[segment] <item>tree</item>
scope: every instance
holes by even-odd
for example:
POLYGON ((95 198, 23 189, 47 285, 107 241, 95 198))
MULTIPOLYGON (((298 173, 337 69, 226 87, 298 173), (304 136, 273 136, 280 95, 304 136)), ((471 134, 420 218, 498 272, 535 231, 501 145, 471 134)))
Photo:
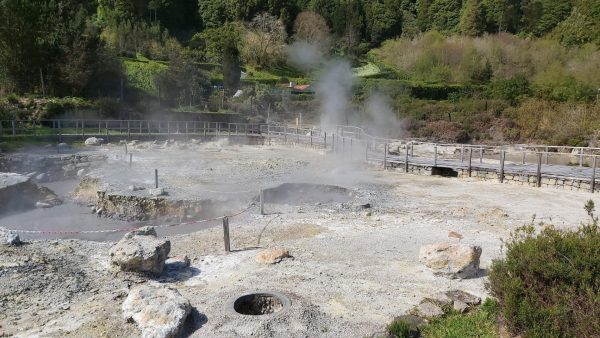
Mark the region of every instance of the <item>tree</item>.
POLYGON ((329 44, 329 32, 330 30, 324 18, 320 15, 312 11, 304 11, 298 15, 294 24, 294 40, 298 41, 302 41, 321 46, 325 46, 329 44))
POLYGON ((399 0, 387 0, 383 1, 379 0, 375 0, 365 5, 366 36, 371 44, 372 45, 378 45, 385 40, 400 35, 402 28, 402 2, 399 0))
POLYGON ((440 32, 450 33, 456 30, 460 20, 461 0, 435 0, 429 9, 431 21, 431 29, 434 29, 440 32))
POLYGON ((478 36, 482 34, 485 29, 485 18, 483 8, 481 4, 480 0, 466 0, 463 6, 462 12, 459 24, 459 30, 461 34, 471 36, 478 36))
POLYGON ((266 13, 261 13, 256 16, 249 25, 249 28, 244 37, 244 46, 243 53, 245 61, 257 67, 263 67, 280 61, 283 53, 283 48, 286 35, 285 29, 283 23, 277 18, 266 13))

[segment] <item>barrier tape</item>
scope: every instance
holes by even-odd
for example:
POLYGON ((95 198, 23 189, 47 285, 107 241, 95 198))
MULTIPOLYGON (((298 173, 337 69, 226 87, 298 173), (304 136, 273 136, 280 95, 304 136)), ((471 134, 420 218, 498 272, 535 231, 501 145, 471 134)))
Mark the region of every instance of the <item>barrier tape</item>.
MULTIPOLYGON (((141 226, 124 228, 101 230, 81 230, 77 231, 57 230, 15 230, 7 229, 8 231, 13 233, 36 234, 70 235, 79 234, 86 234, 109 233, 127 232, 135 230, 145 225, 139 225, 141 226)), ((204 223, 214 221, 221 220, 225 218, 232 218, 240 215, 250 210, 257 203, 251 203, 248 207, 234 214, 230 215, 225 215, 213 218, 200 220, 192 220, 192 221, 176 223, 151 226, 151 227, 156 228, 166 228, 179 226, 183 225, 187 225, 204 223)))

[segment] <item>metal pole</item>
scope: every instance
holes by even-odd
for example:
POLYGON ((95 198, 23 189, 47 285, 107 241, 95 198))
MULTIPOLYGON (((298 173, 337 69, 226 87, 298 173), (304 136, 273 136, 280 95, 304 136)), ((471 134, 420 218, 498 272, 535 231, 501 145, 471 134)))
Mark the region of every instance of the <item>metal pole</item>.
POLYGON ((369 143, 367 142, 365 142, 365 159, 368 164, 368 157, 369 143))
POLYGON ((522 163, 524 166, 526 159, 526 151, 523 151, 522 158, 522 163))
POLYGON ((412 159, 413 155, 414 145, 412 141, 410 143, 410 156, 412 159))
POLYGON ((437 144, 434 144, 434 167, 437 166, 437 144))
POLYGON ((328 133, 324 132, 324 147, 326 151, 327 148, 327 134, 328 133))
POLYGON ((542 154, 540 153, 538 153, 538 161, 536 177, 537 177, 536 182, 537 187, 541 187, 541 176, 542 158, 542 154))
POLYGON ((549 161, 549 150, 547 146, 545 149, 545 164, 548 165, 549 161))
POLYGON ((127 143, 126 142, 124 146, 125 152, 126 156, 128 153, 127 143))
POLYGON ((501 152, 500 161, 500 172, 499 179, 500 183, 503 183, 504 175, 505 156, 505 151, 503 151, 501 152))
POLYGON ((158 188, 158 171, 159 170, 155 169, 155 188, 158 188))
POLYGON ((596 163, 597 157, 595 156, 593 156, 592 166, 592 170, 590 186, 591 193, 594 193, 595 187, 595 181, 596 163))
POLYGON ((132 164, 132 153, 130 153, 129 156, 129 165, 131 168, 132 164))
POLYGON ((580 153, 579 166, 582 167, 583 165, 583 152, 584 154, 583 148, 580 148, 580 153))
POLYGON ((461 149, 460 158, 461 163, 463 162, 464 156, 464 145, 461 145, 461 149))
POLYGON ((223 221, 224 241, 224 245, 225 251, 229 253, 230 251, 230 243, 229 224, 228 217, 226 216, 224 218, 223 216, 223 221))
POLYGON ((263 215, 264 215, 264 190, 261 189, 260 192, 259 197, 260 195, 260 214, 263 215))
POLYGON ((351 161, 353 157, 353 140, 354 139, 350 138, 350 157, 351 161))
POLYGON ((129 142, 131 134, 130 126, 130 122, 128 119, 127 124, 127 138, 129 142))
POLYGON ((11 122, 12 130, 12 134, 13 136, 16 135, 16 131, 15 122, 13 119, 11 122))
POLYGON ((310 132, 310 145, 312 149, 313 143, 313 133, 311 129, 310 132))

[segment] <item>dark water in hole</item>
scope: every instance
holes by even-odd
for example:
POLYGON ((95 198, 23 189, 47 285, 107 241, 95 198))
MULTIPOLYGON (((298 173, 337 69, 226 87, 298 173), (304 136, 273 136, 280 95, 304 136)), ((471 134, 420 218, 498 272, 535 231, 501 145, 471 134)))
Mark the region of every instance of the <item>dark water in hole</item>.
POLYGON ((304 183, 285 183, 276 187, 264 190, 264 198, 266 203, 296 205, 305 204, 328 203, 343 203, 352 200, 352 192, 345 188, 332 185, 304 183))

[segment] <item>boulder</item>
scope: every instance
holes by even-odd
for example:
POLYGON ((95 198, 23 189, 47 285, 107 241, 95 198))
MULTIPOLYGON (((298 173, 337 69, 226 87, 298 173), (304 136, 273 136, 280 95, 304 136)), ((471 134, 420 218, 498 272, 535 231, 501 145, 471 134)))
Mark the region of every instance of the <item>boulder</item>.
POLYGON ((79 169, 77 172, 77 176, 79 177, 83 177, 85 173, 85 170, 87 169, 81 168, 83 169, 79 169))
POLYGON ((471 306, 479 305, 481 302, 481 298, 461 290, 452 290, 452 291, 445 292, 447 296, 456 303, 457 302, 461 302, 471 306))
POLYGON ((188 300, 181 295, 176 289, 156 284, 142 285, 132 288, 129 293, 122 306, 123 316, 127 321, 134 321, 142 332, 142 337, 165 338, 176 337, 181 334, 184 323, 192 308, 188 300))
POLYGON ((164 269, 165 261, 170 251, 170 241, 158 238, 155 231, 152 227, 144 227, 128 233, 115 245, 111 248, 109 253, 112 265, 123 271, 139 272, 144 273, 151 273, 156 275, 160 275, 164 269))
POLYGON ((291 257, 288 250, 280 248, 271 248, 261 251, 256 257, 256 261, 260 263, 267 264, 275 264, 281 262, 285 258, 291 257))
POLYGON ((469 278, 476 277, 479 272, 479 263, 482 250, 481 247, 462 244, 437 243, 435 244, 427 245, 420 247, 419 258, 420 262, 432 270, 436 275, 440 275, 452 278, 469 278))
POLYGON ((21 244, 21 242, 18 234, 12 232, 7 229, 0 227, 0 245, 11 245, 15 246, 21 244))
POLYGON ((453 305, 453 309, 458 312, 460 313, 464 313, 465 312, 469 309, 469 305, 461 301, 454 301, 453 305))
POLYGON ((85 145, 96 146, 100 145, 105 141, 101 138, 92 137, 85 139, 85 145))
MULTIPOLYGON (((411 338, 417 338, 421 336, 420 327, 427 323, 421 318, 413 315, 408 314, 406 315, 402 315, 394 318, 393 322, 401 322, 405 323, 408 327, 408 331, 404 337, 411 338)), ((382 336, 376 337, 378 338, 382 336)), ((397 336, 392 336, 395 337, 397 336)))
POLYGON ((427 319, 431 319, 443 316, 445 313, 442 307, 429 300, 425 300, 411 310, 411 314, 421 318, 427 319))

